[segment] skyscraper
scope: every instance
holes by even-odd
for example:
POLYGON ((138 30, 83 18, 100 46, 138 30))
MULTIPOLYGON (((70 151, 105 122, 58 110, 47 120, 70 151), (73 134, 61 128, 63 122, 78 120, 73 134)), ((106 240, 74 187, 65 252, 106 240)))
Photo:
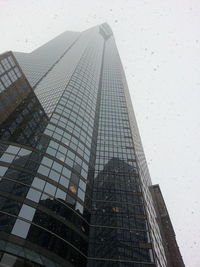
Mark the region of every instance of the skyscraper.
POLYGON ((81 33, 73 32, 65 32, 49 42, 30 53, 8 52, 0 56, 0 120, 1 124, 0 169, 0 266, 86 266, 90 267, 101 266, 140 267, 169 266, 166 250, 157 219, 156 207, 150 190, 151 182, 134 114, 124 73, 111 29, 106 23, 81 33))

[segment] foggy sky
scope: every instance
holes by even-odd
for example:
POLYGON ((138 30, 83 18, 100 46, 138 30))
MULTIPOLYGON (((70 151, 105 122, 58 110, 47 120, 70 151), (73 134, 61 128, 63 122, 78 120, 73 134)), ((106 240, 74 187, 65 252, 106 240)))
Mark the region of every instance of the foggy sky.
POLYGON ((199 196, 200 180, 199 170, 200 160, 200 77, 199 73, 200 69, 200 0, 170 0, 166 1, 160 0, 147 1, 139 0, 55 0, 42 0, 38 1, 20 0, 0 0, 0 18, 1 32, 0 53, 10 50, 16 51, 29 52, 33 50, 66 30, 81 31, 104 22, 108 22, 113 31, 126 74, 134 108, 140 131, 141 136, 153 183, 159 183, 164 196, 186 267, 200 267, 199 253, 200 249, 200 200, 199 196))

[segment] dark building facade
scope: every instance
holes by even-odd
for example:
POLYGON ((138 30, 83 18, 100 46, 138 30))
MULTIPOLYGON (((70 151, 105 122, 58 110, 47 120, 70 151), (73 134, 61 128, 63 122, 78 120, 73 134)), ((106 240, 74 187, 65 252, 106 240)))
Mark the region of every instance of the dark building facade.
POLYGON ((7 52, 0 56, 0 120, 1 124, 0 167, 0 266, 85 266, 156 267, 172 266, 167 261, 165 245, 157 218, 156 208, 150 190, 151 182, 134 114, 124 73, 111 29, 106 23, 81 33, 73 32, 65 32, 29 54, 16 52, 7 52))
POLYGON ((152 185, 150 188, 151 193, 154 201, 157 217, 157 219, 161 233, 167 261, 169 266, 174 267, 183 267, 185 266, 179 250, 178 244, 177 244, 174 230, 167 210, 159 185, 158 184, 156 185, 152 185))

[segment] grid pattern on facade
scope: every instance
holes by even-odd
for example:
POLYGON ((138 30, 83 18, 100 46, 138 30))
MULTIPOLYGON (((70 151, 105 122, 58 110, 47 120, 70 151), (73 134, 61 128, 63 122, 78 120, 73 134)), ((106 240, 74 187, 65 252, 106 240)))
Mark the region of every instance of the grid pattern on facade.
POLYGON ((34 87, 40 80, 44 75, 46 75, 51 68, 64 54, 73 43, 79 38, 80 34, 81 33, 75 32, 71 32, 67 31, 58 36, 49 42, 30 53, 26 53, 14 52, 14 55, 19 63, 31 86, 34 87))
POLYGON ((101 264, 111 264, 109 261, 120 259, 121 262, 128 261, 137 263, 140 262, 141 266, 146 266, 146 263, 154 264, 153 253, 151 247, 147 223, 140 186, 140 180, 138 174, 133 143, 129 123, 123 85, 121 79, 121 72, 113 42, 112 37, 106 41, 104 58, 104 62, 102 80, 101 97, 98 132, 97 142, 96 157, 95 174, 93 188, 93 201, 90 234, 90 245, 89 256, 98 260, 90 262, 88 266, 99 266, 99 260, 102 259, 101 264))
POLYGON ((46 266, 59 267, 63 266, 76 267, 82 266, 95 267, 105 266, 136 267, 166 267, 167 265, 153 202, 149 190, 151 182, 136 122, 132 108, 123 70, 112 32, 109 26, 105 23, 81 33, 66 32, 29 54, 15 53, 18 63, 10 51, 0 56, 0 94, 2 121, 0 133, 1 140, 0 145, 0 265, 10 261, 16 265, 46 266), (34 92, 30 86, 28 80, 34 88, 34 92))
MULTIPOLYGON (((28 144, 36 149, 26 147, 28 155, 22 157, 20 153, 23 148, 18 147, 11 145, 7 147, 3 146, 1 162, 4 171, 0 185, 2 198, 1 217, 2 224, 1 230, 5 232, 27 240, 51 251, 75 265, 85 265, 87 250, 91 196, 85 194, 86 190, 88 168, 96 103, 101 65, 103 41, 100 35, 86 49, 53 113, 49 122, 47 125, 43 136, 40 135, 40 139, 35 140, 35 144, 28 144), (10 200, 14 209, 10 210, 5 204, 10 200), (5 228, 9 220, 9 227, 5 228), (8 197, 12 192, 12 198, 8 197), (48 245, 51 241, 52 246, 48 245), (59 247, 63 247, 62 251, 59 247)), ((20 143, 18 139, 14 141, 20 143)))

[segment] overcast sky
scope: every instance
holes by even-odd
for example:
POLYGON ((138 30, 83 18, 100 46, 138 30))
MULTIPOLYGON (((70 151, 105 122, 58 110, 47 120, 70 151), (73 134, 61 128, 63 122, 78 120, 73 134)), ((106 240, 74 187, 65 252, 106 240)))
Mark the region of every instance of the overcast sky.
POLYGON ((10 50, 29 52, 66 30, 81 31, 106 21, 112 27, 121 58, 124 66, 145 152, 147 159, 153 183, 159 183, 161 187, 176 234, 177 238, 186 267, 200 267, 200 261, 200 169, 200 75, 200 0, 194 0, 112 0, 42 0, 38 1, 20 0, 0 0, 0 18, 1 32, 0 53, 10 50))

